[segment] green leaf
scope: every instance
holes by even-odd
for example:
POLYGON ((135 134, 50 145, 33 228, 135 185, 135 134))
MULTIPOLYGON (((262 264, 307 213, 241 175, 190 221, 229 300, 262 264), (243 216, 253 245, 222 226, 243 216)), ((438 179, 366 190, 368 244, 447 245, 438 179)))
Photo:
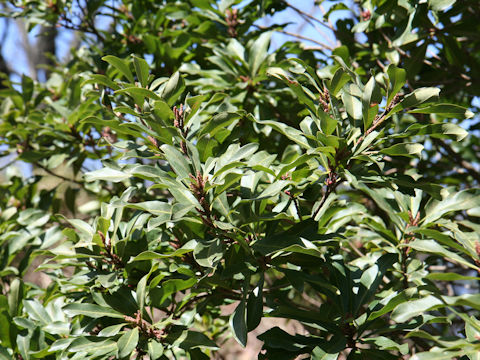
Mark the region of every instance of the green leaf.
POLYGON ((22 74, 21 80, 22 92, 22 97, 25 103, 31 100, 33 94, 34 88, 34 83, 32 79, 22 74))
POLYGON ((290 76, 290 74, 283 69, 278 67, 271 67, 267 69, 267 75, 273 76, 281 80, 288 85, 288 86, 293 92, 297 97, 299 101, 307 106, 314 115, 316 112, 316 107, 313 100, 314 100, 309 92, 297 81, 290 76))
POLYGON ((451 6, 456 3, 456 0, 428 0, 429 7, 434 11, 439 11, 437 12, 443 11, 450 7, 451 6))
POLYGON ((430 200, 425 207, 425 216, 421 222, 426 225, 439 219, 446 214, 451 212, 460 211, 480 206, 480 192, 476 190, 465 190, 458 192, 451 192, 444 196, 442 200, 430 200))
POLYGON ((24 289, 24 285, 22 280, 16 277, 10 284, 10 289, 7 296, 8 303, 9 313, 12 317, 17 316, 19 311, 19 306, 22 302, 24 289))
POLYGON ((350 75, 342 68, 338 68, 330 82, 329 91, 332 96, 336 96, 346 83, 352 80, 350 75))
POLYGON ((222 112, 212 117, 207 123, 201 130, 200 135, 209 134, 211 138, 218 132, 223 129, 227 127, 235 121, 241 119, 243 115, 235 112, 222 112))
POLYGON ((120 337, 117 343, 120 358, 121 357, 125 357, 129 356, 136 347, 139 339, 139 331, 137 326, 133 329, 128 331, 120 337))
POLYGON ((387 73, 391 84, 391 88, 388 93, 387 104, 390 104, 395 95, 400 91, 406 82, 406 70, 398 68, 394 65, 390 64, 387 69, 387 73))
POLYGON ((82 85, 85 85, 90 83, 99 84, 117 91, 121 87, 116 83, 107 77, 107 76, 99 74, 91 74, 89 77, 82 85))
POLYGON ((446 123, 428 124, 426 125, 417 123, 410 126, 402 133, 391 136, 397 138, 399 138, 416 135, 430 135, 433 137, 442 137, 443 135, 447 135, 455 136, 456 140, 460 141, 465 138, 468 134, 468 132, 458 125, 451 123, 446 123))
POLYGON ((158 359, 163 355, 164 349, 161 343, 155 340, 151 339, 148 342, 148 354, 151 360, 152 359, 158 359))
POLYGON ((181 179, 189 178, 189 174, 191 174, 190 167, 186 159, 182 154, 182 153, 172 146, 167 144, 163 144, 160 148, 164 154, 166 159, 169 163, 170 166, 177 176, 181 179))
POLYGON ((85 174, 85 181, 92 182, 98 180, 107 181, 111 181, 115 183, 124 181, 131 177, 130 175, 125 173, 121 171, 110 168, 103 168, 96 170, 92 171, 85 174))
POLYGON ((463 355, 463 351, 450 351, 437 348, 433 348, 432 351, 428 352, 422 352, 414 354, 410 359, 413 360, 451 360, 457 358, 457 356, 459 356, 463 355))
POLYGON ((258 200, 271 197, 273 196, 277 196, 285 187, 291 184, 291 181, 285 180, 277 180, 270 184, 256 197, 251 200, 258 200))
POLYGON ((199 241, 197 245, 194 250, 194 257, 196 261, 200 266, 207 267, 215 267, 218 262, 222 259, 224 251, 222 241, 219 239, 215 239, 210 241, 199 241))
POLYGON ((438 272, 440 273, 430 273, 426 275, 426 278, 430 280, 439 281, 465 281, 472 280, 476 281, 480 280, 480 278, 478 277, 470 276, 466 276, 455 273, 442 273, 438 272))
POLYGON ((395 308, 390 317, 395 321, 400 323, 405 322, 409 319, 416 316, 421 315, 436 308, 445 306, 443 301, 434 296, 430 295, 423 298, 418 299, 409 301, 401 304, 395 308))
POLYGON ((69 316, 73 316, 82 315, 93 318, 107 317, 114 318, 118 318, 123 319, 124 315, 110 308, 93 304, 83 303, 72 303, 64 306, 63 309, 65 313, 69 316))
POLYGON ((411 93, 405 96, 403 100, 392 109, 386 116, 386 118, 402 110, 413 107, 417 106, 424 103, 433 101, 437 99, 441 89, 435 88, 430 87, 428 88, 420 88, 415 90, 411 93))
POLYGON ((474 269, 479 270, 480 268, 462 258, 462 257, 453 252, 448 250, 433 240, 424 240, 416 239, 414 242, 410 242, 406 245, 416 250, 421 252, 435 254, 443 257, 448 260, 452 260, 469 267, 474 269))
POLYGON ((83 353, 81 352, 92 354, 92 358, 113 352, 117 353, 117 344, 112 340, 107 339, 102 341, 94 338, 78 337, 71 343, 67 350, 74 353, 83 353))
MULTIPOLYGON (((177 335, 178 338, 173 342, 173 346, 177 346, 183 349, 187 350, 199 347, 203 347, 215 349, 219 347, 209 338, 204 334, 194 331, 187 330, 183 330, 180 334, 175 334, 175 327, 170 335, 177 335)), ((167 340, 171 340, 168 338, 167 336, 167 340)))
POLYGON ((99 337, 112 337, 118 334, 127 324, 128 323, 120 323, 122 324, 117 324, 106 327, 101 330, 98 334, 99 337))
POLYGON ((272 32, 264 32, 255 40, 249 48, 249 53, 248 60, 250 71, 252 78, 256 76, 259 69, 261 65, 268 56, 268 48, 272 32))
POLYGON ((17 335, 16 342, 18 349, 19 352, 22 357, 22 359, 27 360, 31 359, 29 350, 30 348, 30 337, 27 331, 22 331, 17 335))
POLYGON ((52 319, 43 306, 36 300, 24 300, 23 304, 25 308, 25 309, 29 314, 31 318, 40 322, 41 324, 46 325, 52 322, 53 321, 52 319))
POLYGON ((423 145, 416 143, 400 143, 387 148, 381 150, 380 153, 392 156, 402 156, 409 157, 413 158, 415 154, 420 154, 423 149, 424 149, 423 145))
MULTIPOLYGON (((369 116, 370 110, 373 109, 379 109, 375 107, 380 103, 382 99, 382 95, 380 89, 375 80, 375 76, 371 76, 369 80, 365 86, 362 98, 363 117, 364 127, 364 132, 369 128, 373 121, 374 116, 369 116)), ((377 111, 375 111, 375 116, 377 111)))
MULTIPOLYGON (((140 98, 149 98, 155 100, 161 100, 161 98, 154 92, 148 89, 139 87, 129 87, 118 90, 115 91, 115 94, 123 94, 125 93, 131 96, 135 99, 140 98)), ((138 104, 136 105, 143 106, 143 104, 142 104, 138 104)))
MULTIPOLYGON (((197 279, 193 277, 185 280, 181 279, 170 279, 165 281, 161 284, 161 288, 158 293, 158 304, 161 304, 165 302, 165 300, 173 294, 180 291, 191 288, 193 286, 197 283, 197 279)), ((152 294, 152 291, 149 292, 152 294)))
POLYGON ((347 84, 344 88, 342 95, 342 100, 345 106, 347 113, 355 120, 362 120, 363 110, 362 101, 360 100, 360 96, 357 96, 358 89, 357 85, 353 84, 347 84))
POLYGON ((262 272, 259 281, 257 285, 250 293, 248 297, 247 306, 247 331, 249 332, 255 329, 259 325, 263 315, 263 290, 264 276, 262 272))
POLYGON ((150 275, 150 271, 149 273, 142 277, 138 283, 137 285, 136 292, 136 300, 141 314, 143 314, 145 303, 145 299, 147 291, 147 282, 150 275))
POLYGON ((147 62, 144 59, 133 56, 133 59, 134 65, 138 80, 139 80, 142 87, 147 87, 148 83, 149 71, 149 66, 147 62))
POLYGON ((134 83, 134 78, 132 73, 127 62, 124 60, 117 57, 110 55, 109 55, 102 57, 103 58, 101 59, 107 62, 111 65, 115 67, 121 74, 127 78, 130 83, 134 83))
POLYGON ((168 254, 163 254, 152 251, 145 251, 137 255, 132 261, 137 261, 152 260, 168 258, 173 257, 181 257, 185 254, 193 251, 193 248, 185 248, 185 246, 173 252, 168 254))
POLYGON ((438 114, 445 117, 454 118, 461 119, 459 120, 472 118, 475 115, 469 110, 461 106, 453 104, 433 104, 428 106, 408 111, 408 113, 438 114))
POLYGON ((175 72, 170 78, 166 84, 164 88, 162 93, 162 97, 169 106, 173 106, 177 102, 179 97, 182 93, 185 87, 184 81, 179 72, 175 72))
POLYGON ((238 343, 244 347, 246 346, 247 342, 247 335, 246 312, 245 299, 242 299, 231 316, 230 319, 230 326, 232 330, 234 336, 238 343))

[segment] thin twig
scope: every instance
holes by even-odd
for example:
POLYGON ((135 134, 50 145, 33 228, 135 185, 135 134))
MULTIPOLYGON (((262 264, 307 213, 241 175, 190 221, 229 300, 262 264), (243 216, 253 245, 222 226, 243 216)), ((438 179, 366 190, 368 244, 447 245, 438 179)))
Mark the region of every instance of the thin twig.
POLYGON ((474 166, 467 161, 462 158, 462 156, 457 153, 446 143, 442 140, 440 139, 432 138, 432 141, 438 146, 442 147, 453 160, 454 162, 461 165, 479 184, 480 182, 480 175, 476 170, 474 166))
MULTIPOLYGON (((335 32, 333 25, 329 25, 300 9, 289 3, 285 1, 288 7, 295 11, 301 16, 313 27, 322 35, 326 38, 330 40, 328 36, 315 25, 314 22, 315 22, 325 27, 330 30, 330 31, 335 32)), ((334 42, 332 45, 335 46, 334 42)))
POLYGON ((333 193, 338 185, 344 180, 342 179, 337 179, 335 182, 329 185, 328 184, 325 191, 323 194, 318 207, 312 216, 313 220, 317 216, 320 210, 325 203, 331 193, 333 193))
MULTIPOLYGON (((325 49, 332 51, 333 49, 332 47, 328 45, 313 39, 306 37, 302 35, 286 31, 282 29, 276 29, 274 30, 278 32, 290 36, 295 37, 299 39, 312 42, 320 46, 325 49)), ((254 24, 252 25, 257 28, 262 30, 266 30, 268 28, 254 24)))
POLYGON ((78 184, 79 185, 84 186, 84 183, 80 181, 73 179, 68 178, 62 175, 54 173, 54 172, 39 163, 36 163, 34 164, 43 170, 48 173, 48 174, 61 179, 67 181, 78 184))

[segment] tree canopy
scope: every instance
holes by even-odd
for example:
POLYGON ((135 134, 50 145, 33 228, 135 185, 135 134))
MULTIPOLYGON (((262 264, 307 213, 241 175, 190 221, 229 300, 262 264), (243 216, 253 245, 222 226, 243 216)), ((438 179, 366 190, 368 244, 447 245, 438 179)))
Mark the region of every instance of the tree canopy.
POLYGON ((316 0, 310 13, 291 0, 120 0, 6 1, 0 9, 5 21, 24 28, 24 48, 32 66, 30 74, 16 74, 15 64, 0 56, 0 157, 8 159, 0 183, 0 359, 230 359, 233 341, 246 348, 257 338, 263 346, 255 355, 259 359, 480 359, 480 188, 479 139, 480 3, 466 0, 316 0), (309 34, 275 21, 277 14, 297 14, 310 29, 309 34), (66 59, 58 53, 58 37, 69 31, 74 39, 66 59), (31 163, 32 173, 17 171, 17 162, 31 163), (37 34, 36 47, 28 44, 28 32, 37 34), (261 324, 274 318, 273 326, 266 329, 261 324), (296 324, 296 333, 287 324, 296 324))

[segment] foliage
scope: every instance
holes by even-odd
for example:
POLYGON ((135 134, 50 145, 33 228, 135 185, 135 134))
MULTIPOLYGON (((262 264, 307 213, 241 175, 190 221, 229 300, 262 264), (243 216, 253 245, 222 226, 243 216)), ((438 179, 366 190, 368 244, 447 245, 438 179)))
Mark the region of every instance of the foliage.
MULTIPOLYGON (((302 42, 286 42, 276 49, 270 48, 271 36, 285 25, 262 28, 254 22, 289 7, 285 1, 254 0, 239 7, 240 1, 132 1, 44 2, 28 1, 10 3, 5 15, 25 18, 29 27, 47 23, 78 30, 84 45, 72 51, 70 62, 53 67, 45 84, 23 76, 19 84, 6 79, 2 91, 0 138, 4 156, 12 154, 35 167, 34 176, 27 178, 10 169, 2 186, 0 236, 0 358, 42 359, 177 358, 202 359, 218 357, 229 336, 245 347, 248 333, 256 329, 264 318, 286 319, 303 325, 305 334, 290 334, 279 325, 257 336, 264 344, 258 359, 293 359, 305 353, 313 359, 452 359, 478 359, 480 330, 478 284, 480 265, 480 192, 477 188, 476 144, 473 96, 477 96, 476 81, 448 83, 449 76, 472 69, 479 53, 466 60, 474 46, 461 56, 458 36, 478 37, 464 29, 478 26, 468 14, 479 14, 479 6, 463 1, 363 1, 351 7, 353 17, 337 19, 335 33, 342 45, 330 52, 324 49, 309 50, 302 42), (32 269, 49 276, 48 287, 31 281, 32 269), (95 20, 102 15, 111 21, 109 30, 98 30, 95 20), (438 46, 432 59, 424 54, 429 45, 438 46), (366 34, 366 42, 354 38, 354 32, 366 34), (226 315, 225 304, 235 310, 226 315)), ((334 2, 323 22, 346 5, 334 2)))

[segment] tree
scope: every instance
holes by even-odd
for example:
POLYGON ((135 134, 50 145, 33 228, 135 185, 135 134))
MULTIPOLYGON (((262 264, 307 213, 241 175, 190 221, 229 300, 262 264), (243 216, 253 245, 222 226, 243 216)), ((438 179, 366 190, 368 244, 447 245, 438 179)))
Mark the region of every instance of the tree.
POLYGON ((3 80, 0 131, 3 153, 35 166, 30 178, 11 170, 2 184, 0 235, 0 356, 7 359, 222 358, 229 336, 245 347, 248 336, 266 317, 294 321, 305 329, 301 335, 287 332, 282 322, 257 336, 264 343, 258 359, 453 359, 478 359, 480 331, 478 285, 480 262, 478 169, 475 106, 478 48, 478 5, 463 1, 320 1, 315 6, 328 9, 320 19, 285 1, 254 0, 242 5, 236 0, 142 1, 38 1, 6 2, 2 15, 23 20, 29 30, 37 26, 75 30, 80 40, 67 64, 45 53, 48 79, 43 83, 22 75, 21 81, 3 80), (306 46, 306 35, 296 34, 301 41, 286 41, 274 50, 270 45, 272 34, 287 32, 286 24, 258 25, 258 19, 284 10, 293 12, 333 33, 338 44, 333 50, 314 38, 315 47, 306 46), (47 285, 32 281, 31 270, 49 277, 47 285))

